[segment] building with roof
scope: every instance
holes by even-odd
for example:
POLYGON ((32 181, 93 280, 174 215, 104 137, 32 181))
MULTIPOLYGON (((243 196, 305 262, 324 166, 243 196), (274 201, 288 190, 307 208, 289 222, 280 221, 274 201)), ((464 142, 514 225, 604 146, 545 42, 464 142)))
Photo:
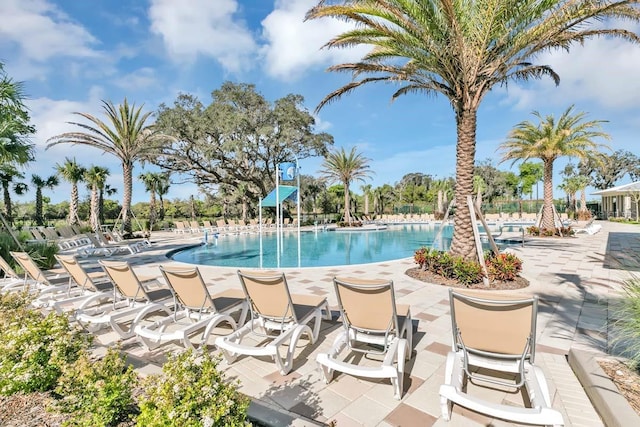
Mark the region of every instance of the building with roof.
POLYGON ((599 195, 602 197, 601 208, 601 219, 606 219, 615 217, 634 218, 638 218, 640 198, 640 181, 607 189, 592 193, 594 195, 599 195))

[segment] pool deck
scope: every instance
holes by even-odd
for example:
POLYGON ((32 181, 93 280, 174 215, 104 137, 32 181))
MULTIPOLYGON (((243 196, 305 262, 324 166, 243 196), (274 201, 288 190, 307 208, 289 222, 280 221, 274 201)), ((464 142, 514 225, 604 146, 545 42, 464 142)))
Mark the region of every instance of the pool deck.
MULTIPOLYGON (((274 425, 310 425, 335 421, 338 426, 499 426, 512 424, 454 406, 453 418, 449 423, 441 419, 438 390, 444 379, 446 355, 451 345, 451 328, 447 287, 420 282, 405 275, 406 270, 415 266, 411 258, 396 261, 355 266, 296 269, 284 269, 292 292, 326 296, 334 313, 333 321, 324 321, 319 341, 313 345, 299 346, 292 373, 282 377, 273 362, 266 358, 241 357, 230 366, 223 361, 220 366, 230 378, 240 380, 240 390, 266 406, 280 410, 280 417, 274 425), (335 275, 393 279, 398 303, 410 304, 414 323, 413 356, 406 367, 403 398, 394 400, 391 384, 385 380, 372 380, 337 374, 331 383, 325 384, 315 362, 316 353, 328 351, 340 328, 332 282, 335 275)), ((546 373, 554 407, 562 413, 567 426, 598 426, 603 424, 568 363, 567 354, 571 348, 603 355, 609 344, 607 324, 610 301, 619 295, 621 281, 640 268, 640 226, 599 221, 603 227, 596 235, 579 234, 569 239, 527 238, 524 247, 512 247, 512 251, 523 260, 523 275, 531 282, 529 287, 515 292, 538 296, 540 300, 536 362, 546 373)), ((141 274, 159 275, 158 264, 177 264, 164 256, 168 251, 200 241, 203 235, 178 234, 159 232, 152 235, 153 247, 138 254, 125 257, 141 274)), ((133 338, 122 342, 123 349, 129 353, 141 373, 158 373, 168 353, 182 348, 170 343, 150 352, 133 338)), ((201 271, 213 290, 239 287, 236 269, 202 266, 201 271)), ((522 396, 517 393, 474 387, 483 398, 499 403, 522 405, 522 396)), ((104 329, 97 333, 97 345, 105 347, 117 343, 116 334, 104 329)))

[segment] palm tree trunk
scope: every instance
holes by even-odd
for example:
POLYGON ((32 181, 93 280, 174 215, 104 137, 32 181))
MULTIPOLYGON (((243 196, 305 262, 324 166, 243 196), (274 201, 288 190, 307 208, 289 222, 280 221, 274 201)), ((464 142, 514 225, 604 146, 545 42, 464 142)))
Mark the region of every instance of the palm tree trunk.
POLYGON ((132 230, 131 219, 131 209, 132 187, 132 164, 123 162, 123 171, 124 183, 123 202, 122 213, 124 235, 131 234, 132 230))
POLYGON ((364 195, 364 214, 368 216, 369 212, 369 196, 368 192, 365 192, 364 195))
POLYGON ((580 206, 579 210, 582 212, 586 212, 587 211, 586 204, 586 189, 584 188, 581 189, 580 202, 580 206))
POLYGON ((73 183, 72 186, 70 205, 69 214, 69 224, 74 225, 78 223, 78 205, 79 201, 78 188, 77 183, 73 183))
POLYGON ((5 218, 9 224, 13 224, 13 217, 11 197, 9 187, 9 182, 4 180, 2 182, 3 191, 4 207, 4 214, 5 218))
POLYGON ((97 232, 100 228, 100 195, 98 187, 95 185, 92 187, 90 205, 90 221, 93 232, 97 232))
POLYGON ((467 260, 478 260, 473 232, 473 224, 469 209, 466 197, 473 194, 473 178, 475 155, 475 145, 477 114, 476 108, 461 108, 456 117, 457 127, 456 174, 455 203, 454 232, 450 250, 451 255, 460 256, 467 260))
POLYGON ((346 223, 351 224, 350 209, 349 184, 345 183, 345 197, 344 202, 345 209, 344 218, 346 223))
POLYGON ((553 184, 552 180, 553 170, 553 161, 549 160, 544 160, 544 169, 543 202, 543 211, 542 215, 541 228, 545 230, 555 230, 555 222, 553 210, 553 184))
POLYGON ((38 187, 36 190, 35 213, 35 220, 37 225, 40 226, 44 225, 43 211, 42 188, 38 187))
POLYGON ((150 194, 149 209, 149 231, 153 231, 153 226, 156 221, 156 195, 155 190, 152 190, 150 194))
POLYGON ((163 221, 165 217, 165 209, 163 196, 160 193, 159 198, 160 202, 159 217, 160 221, 163 221))

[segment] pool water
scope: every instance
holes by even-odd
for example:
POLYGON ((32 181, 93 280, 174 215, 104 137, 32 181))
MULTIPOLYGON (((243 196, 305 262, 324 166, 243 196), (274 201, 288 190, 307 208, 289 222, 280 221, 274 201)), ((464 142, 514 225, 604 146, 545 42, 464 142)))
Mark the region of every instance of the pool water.
MULTIPOLYGON (((423 246, 431 247, 440 226, 431 224, 405 224, 407 225, 389 226, 386 230, 368 231, 308 231, 301 232, 300 245, 300 254, 298 254, 297 231, 288 230, 284 233, 280 257, 277 256, 276 232, 262 233, 262 257, 260 253, 260 234, 221 235, 216 239, 210 235, 207 244, 177 252, 171 257, 176 261, 195 264, 244 268, 269 268, 314 267, 363 264, 412 257, 416 249, 423 246)), ((448 250, 454 229, 450 226, 444 226, 437 248, 448 250)))

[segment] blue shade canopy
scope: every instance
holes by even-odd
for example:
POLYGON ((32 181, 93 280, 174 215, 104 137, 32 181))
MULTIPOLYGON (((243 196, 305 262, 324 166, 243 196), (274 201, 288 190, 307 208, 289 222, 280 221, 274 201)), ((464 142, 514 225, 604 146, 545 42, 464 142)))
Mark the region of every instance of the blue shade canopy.
POLYGON ((296 200, 297 187, 293 186, 281 186, 277 189, 272 190, 261 202, 262 207, 276 207, 276 193, 278 189, 278 193, 279 199, 277 204, 281 204, 285 200, 296 200))

